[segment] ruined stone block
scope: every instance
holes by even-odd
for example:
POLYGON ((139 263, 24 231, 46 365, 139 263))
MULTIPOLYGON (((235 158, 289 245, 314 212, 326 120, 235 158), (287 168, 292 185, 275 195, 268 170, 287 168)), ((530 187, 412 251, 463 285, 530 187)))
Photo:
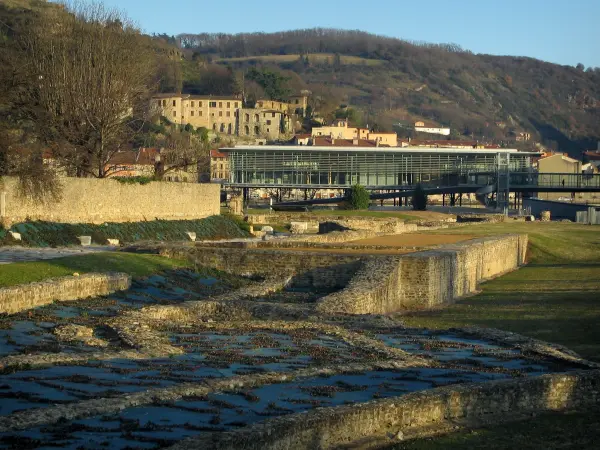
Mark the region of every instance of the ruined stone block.
POLYGON ((79 236, 78 238, 80 241, 80 245, 85 246, 90 246, 91 244, 91 236, 79 236))
POLYGON ((186 234, 191 241, 196 241, 197 234, 194 232, 189 232, 190 231, 186 232, 186 234))
POLYGON ((9 231, 9 233, 13 239, 17 241, 21 241, 22 239, 22 238, 21 234, 17 232, 9 231))

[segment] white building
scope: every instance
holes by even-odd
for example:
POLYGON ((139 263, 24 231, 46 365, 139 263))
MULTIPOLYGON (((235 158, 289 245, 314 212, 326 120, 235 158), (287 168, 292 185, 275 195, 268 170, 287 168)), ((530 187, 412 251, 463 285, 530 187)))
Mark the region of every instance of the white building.
POLYGON ((415 124, 415 131, 418 132, 441 135, 450 136, 450 128, 446 128, 438 127, 434 125, 427 124, 422 121, 416 121, 415 124))

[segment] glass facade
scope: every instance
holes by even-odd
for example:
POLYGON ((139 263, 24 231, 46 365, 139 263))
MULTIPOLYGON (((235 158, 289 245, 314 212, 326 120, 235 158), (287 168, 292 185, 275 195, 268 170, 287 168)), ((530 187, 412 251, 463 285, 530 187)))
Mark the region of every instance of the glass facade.
POLYGON ((369 188, 377 188, 389 186, 409 186, 418 183, 428 186, 448 186, 464 184, 490 185, 496 177, 498 153, 510 153, 510 172, 530 173, 532 153, 522 153, 511 150, 487 150, 384 148, 334 148, 295 146, 249 146, 223 149, 229 156, 231 170, 230 183, 235 185, 266 186, 320 187, 341 188, 360 183, 369 188))

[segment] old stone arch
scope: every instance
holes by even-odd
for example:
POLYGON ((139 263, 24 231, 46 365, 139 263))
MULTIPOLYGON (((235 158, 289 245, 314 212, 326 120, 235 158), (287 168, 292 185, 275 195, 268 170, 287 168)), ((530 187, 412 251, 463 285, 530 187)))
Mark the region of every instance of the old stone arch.
POLYGON ((228 134, 232 134, 232 124, 230 124, 232 123, 228 124, 227 132, 228 134))
POLYGON ((221 124, 220 127, 220 131, 221 133, 225 132, 225 124, 221 124))
POLYGON ((215 123, 213 123, 213 127, 212 125, 213 131, 217 131, 217 124, 215 123))
POLYGON ((254 128, 254 133, 255 135, 259 135, 259 128, 260 127, 256 126, 254 128))

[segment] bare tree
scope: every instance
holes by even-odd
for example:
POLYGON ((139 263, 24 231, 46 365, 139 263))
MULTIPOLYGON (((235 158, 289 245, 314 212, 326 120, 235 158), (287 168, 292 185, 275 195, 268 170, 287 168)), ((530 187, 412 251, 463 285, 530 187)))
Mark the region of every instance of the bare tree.
POLYGON ((16 43, 20 44, 22 72, 26 83, 22 103, 44 142, 57 144, 54 156, 62 165, 75 171, 78 176, 93 176, 101 178, 107 176, 107 165, 112 156, 124 146, 140 128, 148 107, 149 87, 155 57, 147 39, 143 38, 131 22, 118 12, 107 9, 99 3, 79 3, 69 7, 51 23, 43 18, 34 18, 16 43))
POLYGON ((160 154, 160 160, 156 163, 155 177, 160 180, 165 175, 169 173, 181 170, 200 173, 210 171, 210 161, 209 144, 207 134, 189 129, 183 129, 177 125, 172 125, 170 132, 157 141, 161 149, 160 154))

